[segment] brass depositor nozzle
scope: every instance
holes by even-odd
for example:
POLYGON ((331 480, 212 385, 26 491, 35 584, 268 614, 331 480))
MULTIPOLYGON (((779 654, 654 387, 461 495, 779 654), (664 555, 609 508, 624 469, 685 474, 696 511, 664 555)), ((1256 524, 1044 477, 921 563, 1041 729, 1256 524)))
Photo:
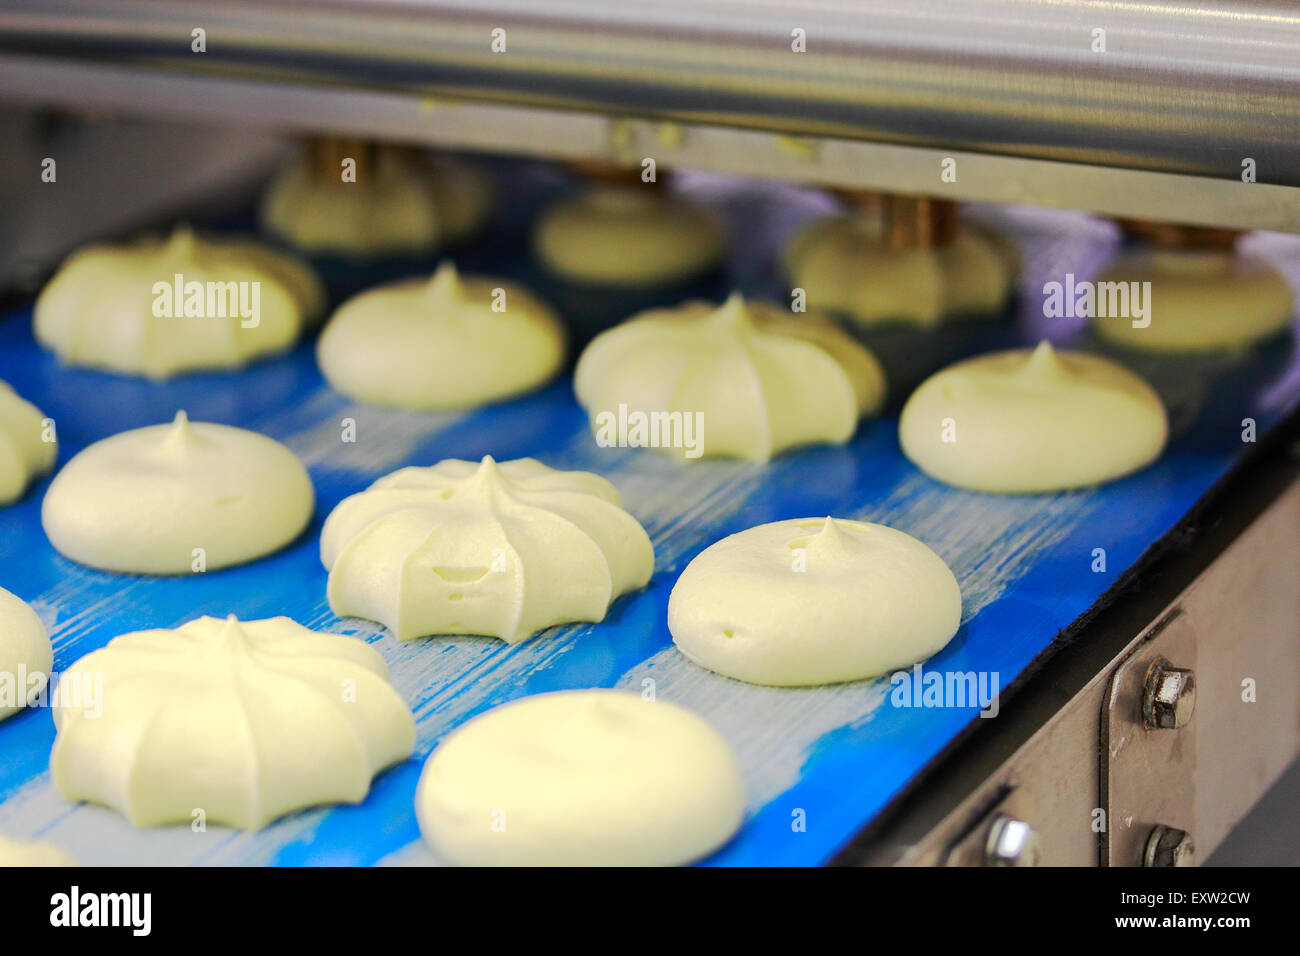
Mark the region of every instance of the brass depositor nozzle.
POLYGON ((956 230, 957 208, 955 202, 922 197, 887 195, 885 199, 886 244, 892 249, 930 249, 951 244, 956 230))
POLYGON ((649 183, 642 182, 642 168, 640 164, 628 165, 614 163, 609 161, 583 159, 567 161, 566 166, 593 184, 606 186, 661 185, 668 179, 668 170, 656 169, 656 181, 649 183))
POLYGON ((1241 232, 1237 230, 1144 220, 1120 219, 1118 223, 1127 236, 1140 239, 1157 248, 1171 250, 1220 251, 1232 251, 1241 232))

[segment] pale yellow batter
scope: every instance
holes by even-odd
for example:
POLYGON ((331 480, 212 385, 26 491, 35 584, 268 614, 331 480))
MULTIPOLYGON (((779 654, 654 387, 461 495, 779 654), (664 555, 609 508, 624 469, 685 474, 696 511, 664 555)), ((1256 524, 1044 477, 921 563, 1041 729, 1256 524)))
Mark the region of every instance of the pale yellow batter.
POLYGON ((424 768, 416 795, 416 812, 424 839, 449 863, 464 865, 547 866, 641 866, 685 864, 701 858, 723 845, 741 825, 745 810, 744 786, 738 765, 725 740, 697 716, 673 704, 619 691, 589 690, 538 695, 498 707, 460 727, 439 744, 424 768))
POLYGON ((1168 433, 1166 414, 1159 397, 1145 381, 1113 361, 1081 352, 1056 352, 1046 340, 1035 349, 990 353, 957 363, 926 379, 906 402, 898 429, 904 454, 929 475, 948 484, 979 491, 1006 493, 1049 492, 1107 482, 1147 466, 1161 454, 1168 433))

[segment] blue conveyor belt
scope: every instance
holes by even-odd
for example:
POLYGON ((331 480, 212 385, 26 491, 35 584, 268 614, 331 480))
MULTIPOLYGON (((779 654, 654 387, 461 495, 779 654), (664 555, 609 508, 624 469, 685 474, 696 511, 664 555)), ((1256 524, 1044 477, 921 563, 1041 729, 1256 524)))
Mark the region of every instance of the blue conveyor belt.
MULTIPOLYGON (((98 438, 167 420, 181 407, 193 418, 253 428, 284 442, 305 460, 317 488, 319 509, 311 527, 290 549, 249 566, 175 579, 130 577, 84 569, 54 553, 41 531, 39 509, 48 478, 0 515, 0 584, 33 604, 52 633, 57 671, 126 630, 177 626, 201 613, 255 618, 284 614, 309 627, 356 635, 377 647, 418 720, 416 756, 378 777, 364 804, 299 812, 255 833, 183 826, 138 832, 107 808, 68 805, 51 786, 46 762, 55 733, 48 710, 34 709, 0 723, 0 834, 53 840, 86 864, 356 864, 436 862, 420 841, 411 800, 423 760, 446 732, 490 707, 525 695, 566 688, 654 686, 657 694, 700 713, 729 740, 743 765, 751 806, 742 832, 708 862, 720 864, 811 864, 823 862, 878 812, 978 714, 978 704, 962 707, 896 706, 887 678, 813 690, 752 687, 703 671, 674 651, 665 623, 666 601, 677 574, 697 552, 723 536, 766 521, 828 514, 882 522, 921 538, 951 564, 963 591, 964 619, 958 636, 924 669, 992 675, 1003 689, 1157 540, 1242 456, 1241 419, 1255 418, 1262 433, 1294 405, 1300 389, 1285 341, 1233 359, 1177 363, 1130 359, 1165 395, 1178 434, 1154 467, 1100 489, 1043 496, 989 496, 949 489, 921 475, 900 455, 894 415, 865 422, 849 445, 803 450, 764 465, 713 461, 683 464, 657 452, 596 447, 566 378, 524 399, 466 414, 397 412, 361 406, 329 391, 316 369, 310 345, 238 373, 190 376, 162 385, 62 367, 31 338, 29 308, 0 319, 0 376, 57 421, 61 463, 98 438), (597 471, 613 482, 655 543, 657 570, 648 589, 618 601, 602 624, 558 627, 514 647, 486 638, 433 638, 400 644, 376 624, 334 617, 327 606, 317 546, 322 519, 338 501, 399 466, 490 454, 499 460, 531 455, 556 468, 597 471), (356 420, 356 443, 341 442, 341 422, 356 420), (1093 571, 1098 548, 1105 550, 1105 571, 1093 571)), ((1007 220, 1027 251, 1024 287, 1033 290, 1068 261, 1084 272, 1109 252, 1113 239, 1076 217, 1027 214, 1007 220)), ((705 179, 693 187, 723 207, 780 223, 796 199, 770 187, 746 186, 739 195, 705 179)), ((1042 331, 1032 297, 1025 316, 964 331, 958 351, 1033 339, 1042 331)), ((502 265, 507 236, 458 256, 463 269, 531 276, 527 264, 502 265)), ((891 366, 921 361, 923 339, 896 336, 876 343, 891 366)), ((774 278, 750 258, 736 280, 750 290, 770 291, 774 278)), ((1067 327, 1047 330, 1068 345, 1081 334, 1067 327)))

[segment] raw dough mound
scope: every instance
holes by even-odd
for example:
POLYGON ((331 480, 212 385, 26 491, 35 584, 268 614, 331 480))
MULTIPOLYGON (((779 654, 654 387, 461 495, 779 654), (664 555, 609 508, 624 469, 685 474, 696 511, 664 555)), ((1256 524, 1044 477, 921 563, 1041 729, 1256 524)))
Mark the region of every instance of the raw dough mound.
POLYGON ((261 203, 262 228, 299 249, 312 254, 333 254, 360 259, 390 255, 430 253, 441 239, 440 219, 426 169, 417 161, 397 152, 380 150, 372 164, 358 170, 356 182, 343 182, 339 174, 327 178, 319 175, 308 158, 286 168, 272 182, 261 203))
POLYGON ((952 243, 935 249, 892 249, 885 244, 882 225, 878 219, 841 217, 815 222, 794 236, 784 252, 785 269, 794 286, 806 290, 808 306, 840 312, 865 325, 894 321, 933 325, 952 317, 993 314, 1002 309, 1010 293, 1015 270, 1005 247, 990 238, 986 227, 960 225, 952 243))
POLYGON ((0 868, 9 867, 63 867, 78 866, 77 862, 56 846, 47 842, 29 842, 12 840, 0 835, 0 868))
POLYGON ((604 690, 545 693, 498 707, 458 728, 439 745, 425 766, 416 794, 416 811, 423 837, 445 859, 458 865, 553 865, 634 866, 683 864, 702 858, 725 843, 738 829, 745 811, 744 787, 737 762, 723 738, 693 713, 663 701, 646 701, 636 694, 604 690))
POLYGON ((63 362, 162 380, 190 370, 241 368, 254 359, 292 347, 306 322, 312 321, 324 307, 324 292, 316 276, 300 261, 248 240, 211 240, 197 237, 187 228, 179 226, 167 241, 150 238, 124 245, 95 245, 70 256, 38 296, 34 313, 34 336, 63 362))
POLYGON ((1134 328, 1132 316, 1095 317, 1091 322, 1102 337, 1133 349, 1160 352, 1231 350, 1241 348, 1283 330, 1291 319, 1294 302, 1292 290, 1280 272, 1263 260, 1229 252, 1169 250, 1132 254, 1119 259, 1094 279, 1099 291, 1104 283, 1150 282, 1148 301, 1149 325, 1134 328))
POLYGON ((565 330, 552 310, 522 287, 494 279, 458 276, 451 262, 444 262, 431 280, 408 281, 367 291, 343 304, 325 328, 316 350, 322 373, 335 390, 365 402, 413 409, 468 408, 526 392, 550 380, 558 371, 564 359, 565 330))
POLYGON ((86 688, 102 687, 102 694, 55 695, 56 738, 51 756, 51 777, 66 800, 99 803, 121 812, 136 827, 191 822, 200 809, 208 822, 255 830, 293 810, 325 804, 362 802, 376 773, 412 754, 415 724, 405 703, 388 682, 386 668, 377 651, 355 638, 313 632, 284 617, 244 622, 201 616, 174 630, 148 630, 122 635, 78 661, 60 678, 86 688))
POLYGON ((489 456, 480 463, 448 459, 428 468, 410 467, 394 472, 340 503, 327 519, 321 537, 321 560, 329 572, 328 599, 334 614, 380 621, 401 640, 441 634, 490 635, 514 644, 556 623, 602 621, 612 600, 647 584, 653 571, 654 551, 642 526, 622 508, 618 493, 605 479, 590 473, 556 471, 530 458, 497 463, 489 456))
POLYGON ((45 416, 33 405, 20 397, 7 383, 0 381, 0 506, 10 504, 22 496, 32 479, 51 471, 57 454, 57 444, 53 441, 45 441, 46 433, 45 416))
POLYGON ((610 423, 622 417, 620 407, 642 416, 701 415, 702 439, 693 450, 682 442, 658 446, 679 457, 730 456, 763 461, 788 448, 817 443, 844 443, 854 434, 860 417, 878 410, 885 396, 884 376, 874 356, 829 320, 810 314, 796 316, 773 304, 747 303, 735 293, 721 307, 695 300, 671 309, 650 310, 598 335, 581 354, 574 376, 574 388, 602 445, 615 441, 610 423))
POLYGON ((708 272, 721 261, 724 243, 722 230, 706 210, 669 196, 650 186, 611 187, 597 185, 573 197, 562 199, 544 211, 533 233, 536 256, 549 270, 576 282, 614 286, 670 285, 708 272))
POLYGON ((1111 360, 1078 352, 1056 353, 1046 340, 1036 348, 986 354, 951 365, 923 382, 908 400, 900 417, 900 438, 904 454, 930 476, 948 484, 983 492, 1010 493, 1049 492, 1107 482, 1145 467, 1160 455, 1167 437, 1167 418, 1160 398, 1144 380, 1111 360))
POLYGON ((0 588, 0 721, 10 717, 25 706, 31 694, 40 692, 47 686, 53 665, 52 645, 43 624, 30 606, 7 590, 0 588))
POLYGON ((881 525, 826 517, 788 520, 754 527, 714 543, 692 560, 673 587, 668 606, 668 627, 678 648, 695 663, 730 677, 757 685, 799 686, 843 682, 876 676, 927 659, 946 645, 960 627, 961 595, 955 577, 942 559, 923 543, 904 533, 881 525))
POLYGON ((224 425, 191 422, 179 411, 174 422, 127 431, 95 443, 76 455, 55 477, 42 504, 42 523, 53 546, 74 561, 103 570, 160 575, 191 573, 245 563, 278 550, 296 538, 310 520, 314 506, 314 490, 305 468, 284 445, 257 433, 224 425))

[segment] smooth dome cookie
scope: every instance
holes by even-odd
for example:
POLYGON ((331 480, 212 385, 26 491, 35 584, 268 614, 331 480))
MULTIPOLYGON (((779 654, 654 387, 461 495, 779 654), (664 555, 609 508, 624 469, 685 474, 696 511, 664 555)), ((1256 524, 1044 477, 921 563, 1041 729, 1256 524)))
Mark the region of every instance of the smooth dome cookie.
POLYGON ((885 243, 882 221, 866 217, 841 217, 815 222, 794 236, 784 252, 784 267, 794 286, 805 290, 808 306, 843 313, 864 326, 895 320, 927 326, 938 324, 945 319, 1000 312, 1010 295, 1015 270, 1007 248, 990 237, 987 227, 960 224, 951 243, 932 249, 893 249, 885 243))
POLYGON ((322 176, 309 157, 287 167, 270 184, 260 206, 262 228, 298 249, 313 255, 331 254, 360 259, 393 255, 430 253, 443 238, 435 198, 428 179, 428 172, 419 162, 395 151, 379 150, 371 161, 358 168, 356 182, 343 182, 340 170, 322 176))
POLYGON ((1046 340, 1036 348, 986 354, 959 362, 929 377, 909 398, 900 417, 899 432, 903 452, 928 475, 947 484, 978 491, 1001 493, 1051 492, 1106 482, 1141 469, 1159 457, 1168 435, 1167 417, 1161 399, 1145 381, 1112 360, 1077 352, 1056 352, 1046 340))
POLYGON ((335 390, 368 403, 414 409, 470 408, 530 391, 557 375, 565 355, 565 332, 553 310, 523 288, 497 279, 459 276, 451 262, 444 262, 432 279, 403 282, 366 291, 344 303, 328 323, 317 345, 317 358, 324 377, 335 390))
POLYGON ((726 843, 742 823, 745 810, 744 786, 738 764, 724 739, 696 715, 665 701, 646 701, 634 693, 589 689, 537 695, 498 707, 466 723, 441 742, 426 764, 416 793, 416 812, 423 837, 443 859, 461 865, 554 866, 640 866, 684 864, 702 858, 726 843))
POLYGON ((0 833, 0 868, 11 867, 69 867, 79 865, 76 861, 58 847, 48 842, 24 841, 10 840, 0 833))
POLYGON ((551 271, 576 282, 613 286, 639 286, 670 285, 703 274, 719 264, 725 247, 722 230, 707 210, 664 194, 661 189, 648 186, 595 186, 575 196, 560 200, 544 211, 534 230, 533 243, 536 256, 551 271))
POLYGON ((1134 349, 1156 352, 1189 352, 1239 349, 1284 330, 1290 322, 1295 302, 1293 292, 1283 275, 1267 261, 1238 253, 1214 251, 1162 250, 1132 254, 1121 258, 1096 277, 1094 287, 1101 288, 1104 283, 1150 283, 1147 301, 1149 324, 1136 326, 1129 315, 1092 318, 1092 325, 1103 338, 1134 349))
POLYGON ((253 360, 286 350, 296 342, 305 323, 312 321, 323 307, 325 294, 314 274, 302 262, 247 240, 211 240, 195 236, 188 228, 178 227, 167 241, 150 238, 128 244, 90 246, 70 256, 38 296, 32 325, 36 339, 64 363, 163 380, 184 372, 242 368, 253 360))
POLYGON ((53 546, 71 560, 102 570, 155 575, 185 574, 245 563, 271 553, 290 543, 305 528, 314 510, 314 489, 304 466, 284 445, 258 433, 218 424, 192 422, 180 411, 172 423, 122 432, 87 447, 64 466, 52 481, 42 506, 42 524, 53 546))
POLYGON ((708 669, 747 683, 781 686, 804 686, 851 681, 883 674, 929 658, 949 642, 960 626, 961 594, 955 578, 945 562, 921 541, 883 525, 827 517, 789 520, 758 526, 732 535, 708 547, 689 563, 672 589, 668 606, 668 626, 677 647, 692 661, 708 669))
POLYGON ((34 694, 41 694, 47 687, 53 665, 52 645, 44 626, 33 609, 21 599, 0 587, 0 722, 24 708, 34 694))
POLYGON ((860 417, 878 410, 885 397, 884 376, 874 356, 830 321, 812 314, 795 315, 772 304, 746 302, 735 293, 721 307, 695 300, 674 308, 647 311, 597 335, 580 356, 574 376, 575 394, 590 417, 598 442, 636 444, 627 437, 607 435, 611 423, 628 414, 693 416, 702 426, 702 438, 693 449, 684 442, 659 443, 662 450, 681 457, 728 456, 764 461, 787 448, 818 443, 844 443, 855 433, 860 417))
POLYGON ((618 492, 605 479, 590 473, 556 471, 530 458, 496 463, 489 455, 479 463, 447 459, 429 468, 409 467, 396 471, 340 503, 326 520, 321 537, 321 561, 329 573, 327 595, 333 613, 379 621, 400 640, 443 634, 488 635, 514 644, 554 624, 602 621, 610 604, 624 593, 644 587, 653 572, 654 556, 650 540, 636 519, 623 510, 618 492))
POLYGON ((0 381, 0 507, 12 503, 22 496, 33 479, 50 471, 57 455, 57 445, 52 428, 47 427, 48 420, 35 406, 20 397, 7 383, 0 381))
POLYGON ((192 822, 200 810, 207 822, 257 830, 286 813, 316 805, 362 802, 375 775, 412 754, 415 723, 405 702, 389 683, 382 657, 367 644, 355 638, 313 632, 284 617, 242 622, 232 618, 201 617, 173 630, 148 630, 123 635, 77 661, 61 679, 102 681, 103 695, 90 702, 56 700, 54 717, 57 733, 49 763, 53 783, 66 800, 98 803, 119 811, 136 827, 192 822))

